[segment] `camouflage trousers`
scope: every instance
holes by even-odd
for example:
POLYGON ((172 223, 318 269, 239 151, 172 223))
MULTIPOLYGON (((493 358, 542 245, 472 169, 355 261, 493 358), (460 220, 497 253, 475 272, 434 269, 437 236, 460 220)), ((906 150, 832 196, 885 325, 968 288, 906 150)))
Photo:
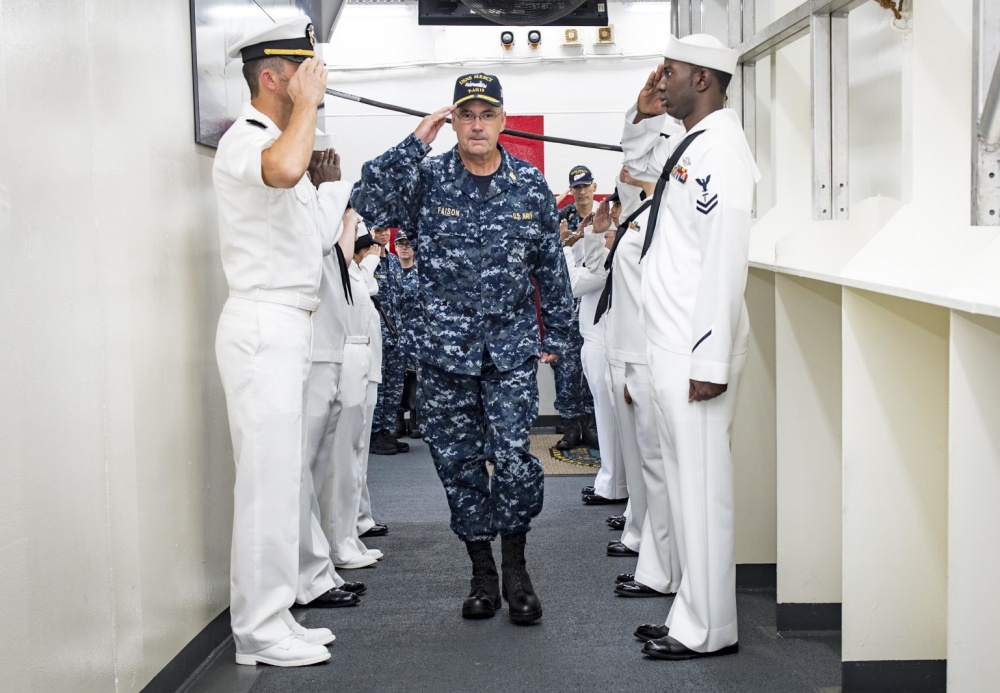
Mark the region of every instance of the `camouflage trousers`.
POLYGON ((592 395, 584 374, 581 357, 583 339, 578 330, 574 330, 573 339, 562 356, 552 365, 554 376, 556 395, 554 407, 563 418, 575 418, 594 412, 594 407, 592 395))
POLYGON ((387 431, 392 432, 396 426, 397 414, 403 391, 405 372, 405 359, 399 347, 384 348, 382 364, 382 381, 379 385, 376 406, 373 416, 372 433, 387 431))
POLYGON ((538 396, 536 378, 537 360, 534 356, 513 370, 501 372, 491 363, 485 364, 481 377, 449 373, 423 363, 419 365, 418 378, 421 426, 439 476, 443 484, 451 511, 451 528, 462 541, 492 540, 498 533, 502 536, 528 532, 532 518, 540 512, 543 504, 544 474, 541 463, 529 451, 529 431, 537 416, 538 396), (487 460, 495 465, 492 477, 487 473, 487 460))

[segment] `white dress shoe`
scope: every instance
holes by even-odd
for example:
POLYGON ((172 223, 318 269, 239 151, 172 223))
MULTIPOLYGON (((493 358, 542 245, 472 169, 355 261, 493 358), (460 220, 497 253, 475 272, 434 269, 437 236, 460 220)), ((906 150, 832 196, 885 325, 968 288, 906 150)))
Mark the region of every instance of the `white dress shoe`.
POLYGON ((338 569, 354 569, 367 567, 376 563, 377 559, 372 556, 362 554, 341 563, 335 563, 335 567, 338 569))
POLYGON ((306 628, 298 624, 291 628, 295 637, 311 645, 319 645, 323 646, 328 645, 334 642, 336 638, 330 629, 324 628, 306 628))
POLYGON ((385 556, 380 550, 376 549, 367 549, 363 555, 375 558, 376 560, 380 560, 385 556))
POLYGON ((303 626, 296 621, 289 610, 285 609, 279 615, 295 636, 297 638, 313 645, 329 645, 335 641, 335 635, 328 628, 322 628, 310 629, 303 626))
POLYGON ((236 663, 242 665, 255 665, 260 663, 283 667, 305 666, 319 663, 330 659, 331 653, 322 645, 311 644, 300 639, 293 634, 289 634, 286 638, 273 645, 253 653, 236 653, 236 663))

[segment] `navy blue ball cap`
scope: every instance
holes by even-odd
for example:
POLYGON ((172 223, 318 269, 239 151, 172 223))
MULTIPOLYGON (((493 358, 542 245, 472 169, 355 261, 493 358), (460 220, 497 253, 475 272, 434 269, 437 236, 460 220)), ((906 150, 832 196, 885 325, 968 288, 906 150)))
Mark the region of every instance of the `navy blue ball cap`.
POLYGON ((594 180, 593 174, 589 168, 583 165, 579 165, 572 168, 569 174, 569 183, 570 187, 574 187, 591 184, 594 180))
POLYGON ((229 49, 228 54, 231 59, 241 56, 243 63, 271 57, 278 57, 295 62, 301 63, 307 58, 316 56, 314 28, 311 19, 307 16, 302 16, 273 25, 246 38, 229 49))
POLYGON ((479 73, 462 75, 456 80, 453 103, 456 106, 471 100, 481 100, 493 106, 503 107, 503 96, 501 84, 496 76, 479 73))

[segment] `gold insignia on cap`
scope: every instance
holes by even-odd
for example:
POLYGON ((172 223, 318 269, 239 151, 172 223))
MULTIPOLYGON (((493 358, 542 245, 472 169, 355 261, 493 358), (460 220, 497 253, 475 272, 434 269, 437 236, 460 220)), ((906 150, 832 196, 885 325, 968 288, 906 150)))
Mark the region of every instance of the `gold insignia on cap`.
POLYGON ((314 48, 316 43, 315 38, 314 28, 312 24, 308 24, 306 28, 306 36, 309 40, 311 44, 314 48))

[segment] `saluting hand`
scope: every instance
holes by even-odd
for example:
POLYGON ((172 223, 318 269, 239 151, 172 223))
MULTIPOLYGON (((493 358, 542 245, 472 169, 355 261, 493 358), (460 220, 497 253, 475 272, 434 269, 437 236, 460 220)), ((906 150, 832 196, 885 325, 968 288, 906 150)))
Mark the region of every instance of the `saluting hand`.
POLYGON ((559 229, 560 241, 564 243, 569 236, 573 232, 569 231, 568 222, 566 218, 560 220, 559 225, 559 229))
POLYGON ((610 229, 612 225, 611 204, 608 200, 604 200, 598 206, 593 218, 593 233, 604 233, 610 229))
POLYGON ((580 220, 576 232, 569 233, 563 241, 563 245, 567 247, 572 247, 583 237, 586 227, 592 224, 594 215, 592 212, 580 220))
POLYGON ((455 106, 446 106, 424 117, 418 125, 414 133, 416 137, 426 144, 431 144, 445 123, 447 118, 454 110, 455 106))
POLYGON ((300 64, 295 73, 289 81, 288 88, 288 94, 293 103, 297 103, 301 100, 304 104, 316 107, 323 103, 327 82, 328 72, 322 59, 317 57, 308 58, 300 64))
POLYGON ((633 122, 636 123, 645 118, 658 116, 666 113, 666 109, 660 98, 660 93, 659 84, 663 76, 663 64, 657 66, 655 70, 651 72, 637 99, 637 108, 639 112, 633 122))
POLYGON ((341 174, 340 157, 334 149, 330 148, 322 152, 314 152, 310 163, 309 172, 310 178, 316 187, 325 182, 336 182, 341 180, 341 174))

